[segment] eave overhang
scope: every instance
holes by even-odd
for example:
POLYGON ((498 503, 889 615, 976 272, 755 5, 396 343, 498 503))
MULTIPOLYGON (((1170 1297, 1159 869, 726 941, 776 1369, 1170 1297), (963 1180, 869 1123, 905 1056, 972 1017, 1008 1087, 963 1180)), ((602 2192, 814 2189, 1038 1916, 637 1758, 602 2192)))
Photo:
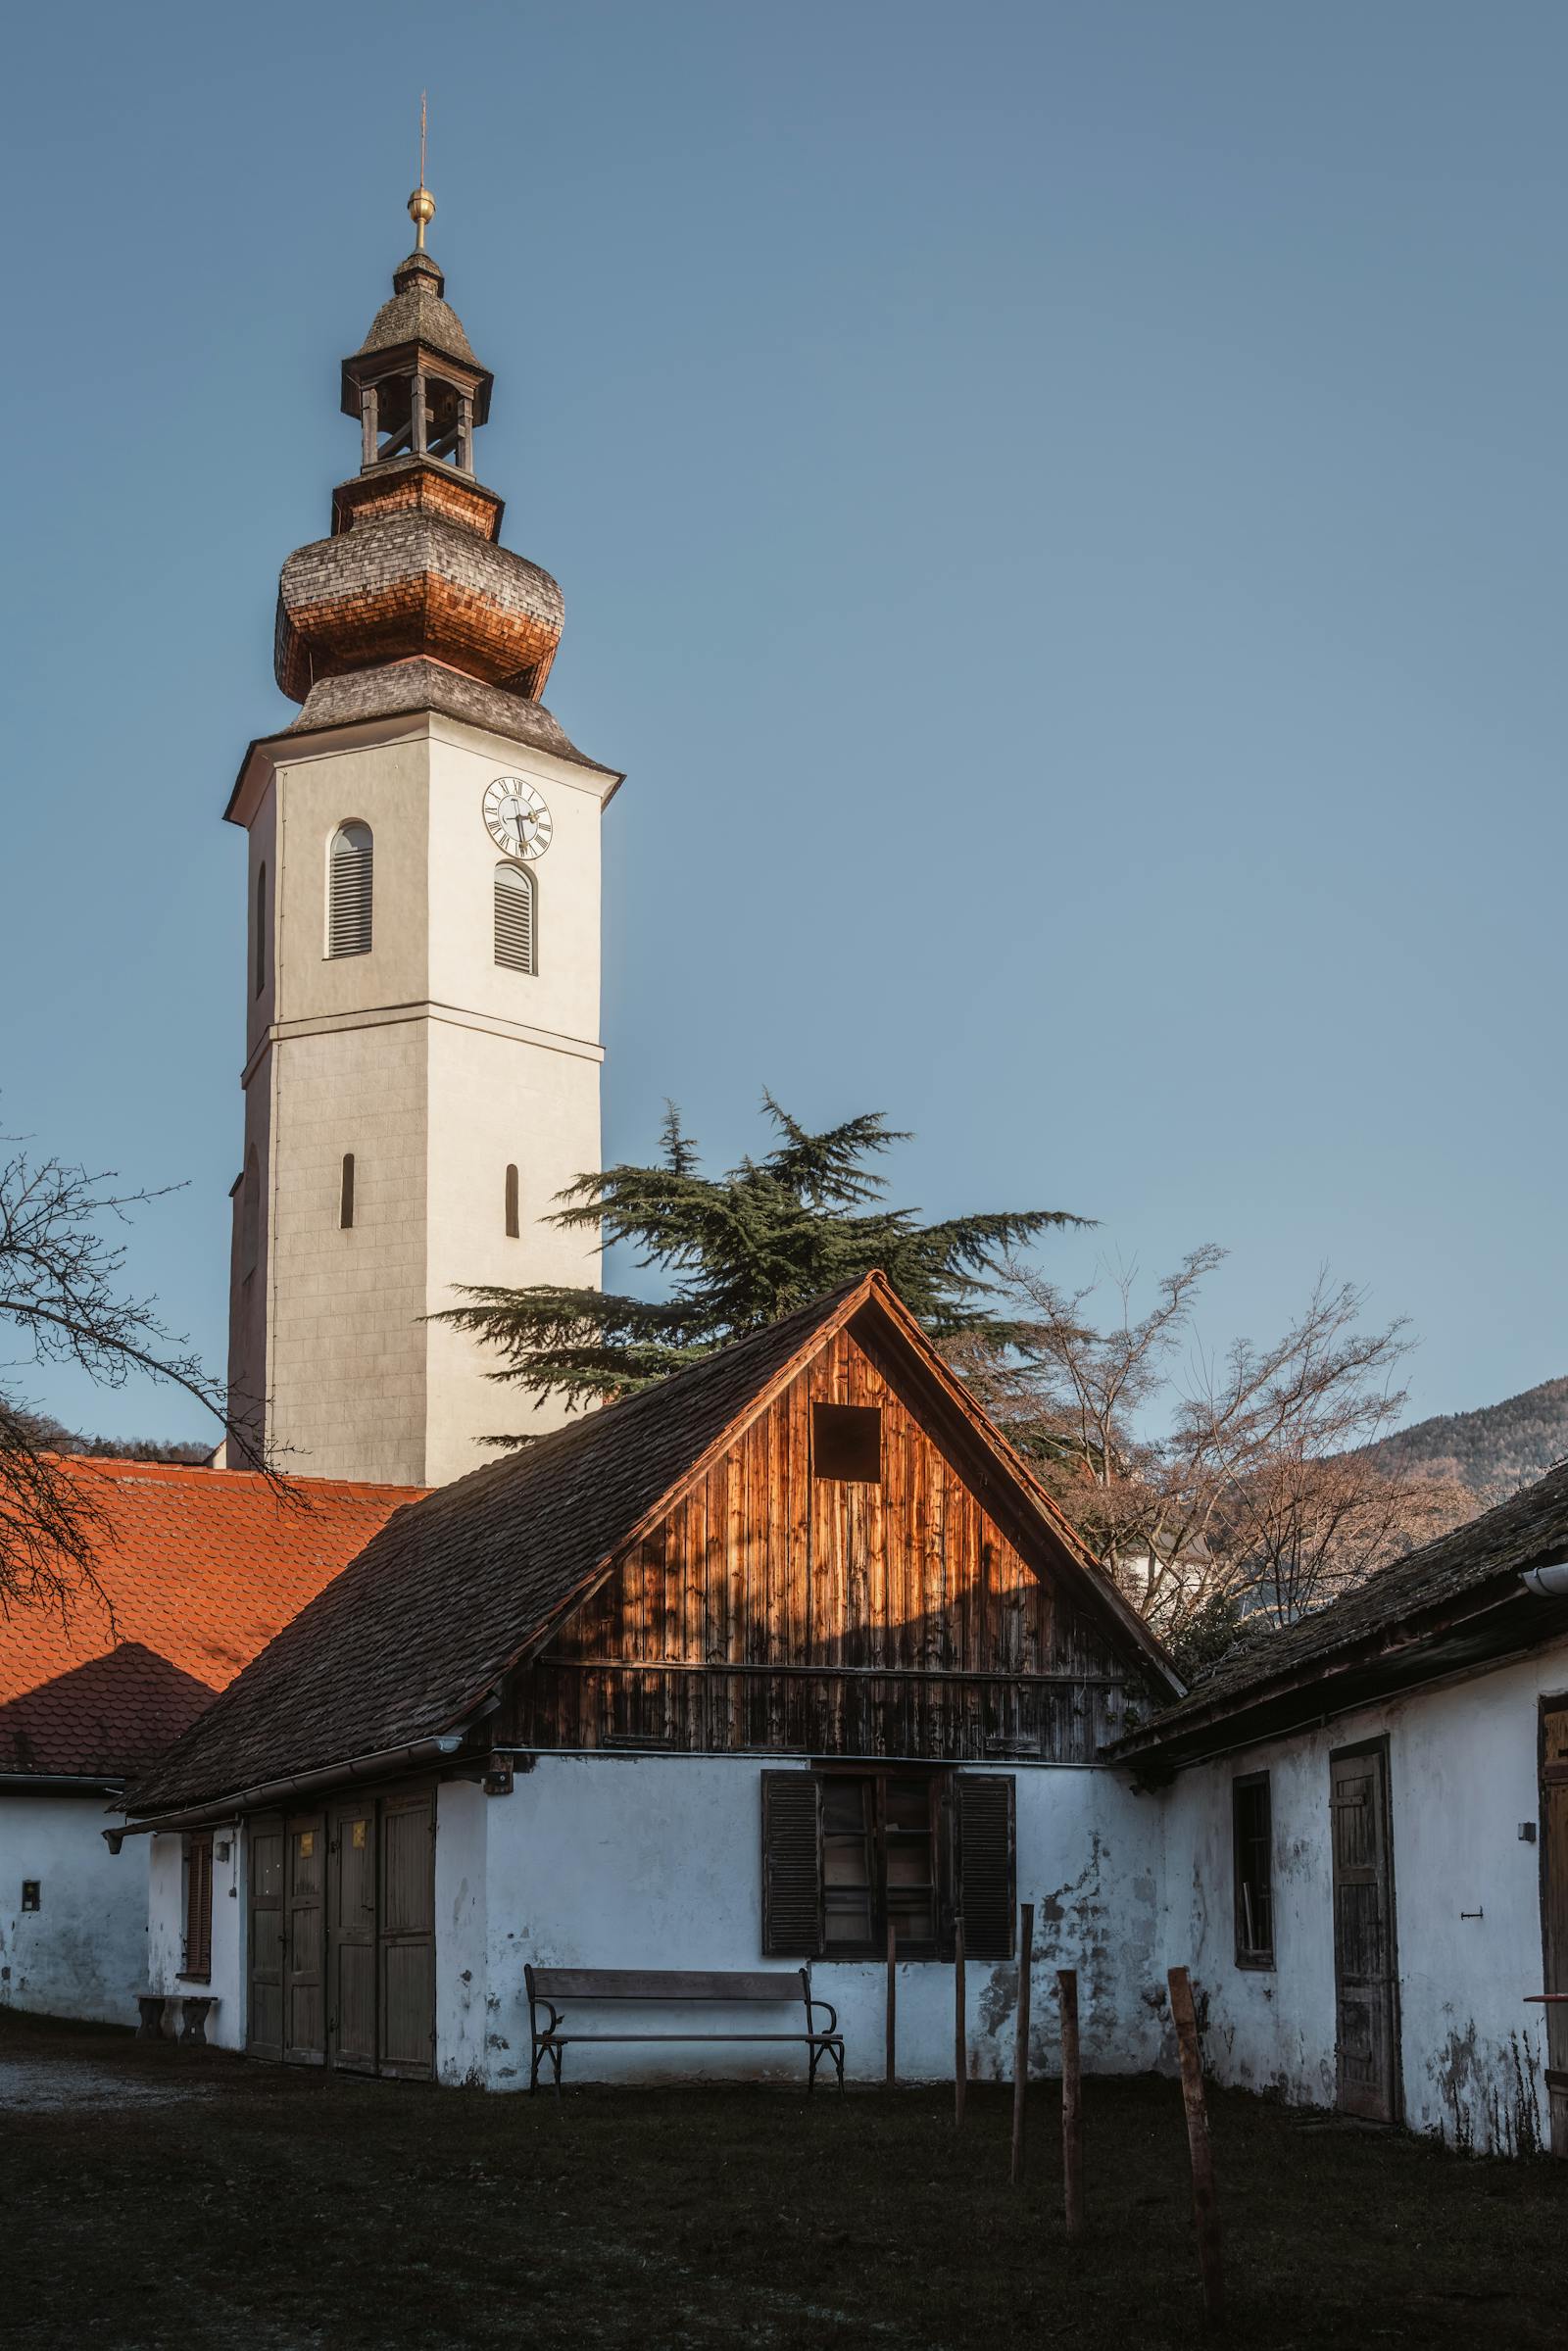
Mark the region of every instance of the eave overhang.
POLYGON ((1135 1766, 1146 1783, 1161 1783, 1186 1766, 1299 1732, 1365 1706, 1541 1647, 1568 1636, 1568 1600, 1537 1598, 1522 1588, 1518 1571, 1510 1568, 1477 1587, 1370 1632, 1345 1647, 1216 1696, 1210 1704, 1189 1706, 1165 1725, 1156 1720, 1103 1748, 1102 1760, 1135 1766))

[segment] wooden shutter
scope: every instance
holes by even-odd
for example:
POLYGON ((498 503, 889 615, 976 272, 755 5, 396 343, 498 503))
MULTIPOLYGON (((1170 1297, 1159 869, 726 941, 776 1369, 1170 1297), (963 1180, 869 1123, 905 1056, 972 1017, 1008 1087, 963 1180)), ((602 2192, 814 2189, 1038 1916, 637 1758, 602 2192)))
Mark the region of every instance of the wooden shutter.
POLYGON ((192 1835, 187 1840, 186 1906, 183 1976, 194 1981, 209 1981, 211 1973, 213 1870, 213 1837, 209 1834, 192 1835))
POLYGON ((379 1925, 379 2071, 384 2074, 427 2079, 433 2077, 435 2050, 434 1853, 435 1798, 432 1791, 383 1799, 381 1829, 381 1905, 379 1925))
POLYGON ((357 822, 342 826, 333 840, 329 859, 329 901, 328 955, 333 957, 369 953, 372 943, 373 870, 373 841, 369 826, 357 822))
POLYGON ((1014 1781, 1011 1775, 958 1774, 955 1783, 954 1804, 956 1849, 956 1902, 964 1924, 966 1957, 1003 1962, 1013 1957, 1015 1915, 1015 1831, 1014 1781))
POLYGON ((762 1854, 762 1950, 766 1956, 817 1957, 823 1949, 820 1793, 816 1777, 806 1771, 765 1771, 761 1774, 762 1854))
POLYGON ((496 868, 494 906, 495 958, 498 965, 527 973, 535 971, 535 882, 527 870, 509 863, 496 868))
POLYGON ((282 1950, 284 1845, 282 1821, 274 1818, 253 1820, 248 1831, 249 1939, 249 1990, 246 2048, 251 2054, 280 2060, 282 2053, 282 1950))

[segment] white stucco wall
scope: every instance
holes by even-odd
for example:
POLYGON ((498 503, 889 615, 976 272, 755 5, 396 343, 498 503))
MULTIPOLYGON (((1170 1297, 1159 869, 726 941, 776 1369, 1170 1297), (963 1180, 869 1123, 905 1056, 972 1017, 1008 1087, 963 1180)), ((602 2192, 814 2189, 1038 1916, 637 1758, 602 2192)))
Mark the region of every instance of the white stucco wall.
POLYGON ((145 1986, 149 1883, 144 1839, 112 1856, 101 1832, 115 1823, 103 1793, 80 1797, 0 1794, 0 2004, 46 2015, 115 2023, 133 2023, 138 2015, 134 1995, 145 1986), (40 1908, 35 1913, 21 1910, 23 1881, 39 1881, 40 1908))
MULTIPOLYGON (((443 1788, 437 1840, 438 2068, 444 2080, 484 2079, 496 2087, 527 2087, 529 2045, 523 1964, 741 1969, 788 1965, 761 1953, 760 1757, 542 1757, 506 1797, 487 1798, 470 1788, 443 1788), (488 2031, 481 2060, 474 2013, 481 1925, 488 2031)), ((1034 2060, 1043 2069, 1057 2062, 1053 1968, 1078 1966, 1086 2062, 1105 2071, 1138 2071, 1161 2060, 1163 2022, 1150 1991, 1157 1977, 1161 1897, 1159 1806, 1108 1771, 1007 1764, 1016 1781, 1018 1897, 1036 1904, 1034 2060)), ((805 2062, 798 2050, 692 2044, 668 2049, 571 2049, 566 2076, 578 2080, 681 2075, 799 2078, 805 2062)), ((899 1970, 900 2075, 912 2081, 950 2076, 953 2062, 953 1968, 916 1960, 899 1970)), ((883 2070, 885 1971, 880 1963, 813 1963, 813 1988, 837 2007, 852 2079, 879 2079, 883 2070)), ((970 2062, 975 2079, 1010 2078, 1016 1967, 969 1965, 970 2062)), ((583 2022, 612 2030, 613 2012, 596 2010, 583 2022)))
MULTIPOLYGON (((129 1854, 133 1845, 149 1848, 146 1865, 147 1908, 146 1988, 177 1999, 187 1991, 214 1998, 218 2005, 208 2013, 205 2029, 209 2043, 235 2050, 244 2046, 245 1841, 234 1825, 221 1825, 214 1829, 214 1849, 211 1973, 206 1983, 186 1983, 182 1976, 184 1920, 182 1837, 174 1834, 128 1839, 123 1852, 129 1854)), ((177 2006, 169 2018, 177 2033, 183 2018, 177 2006)))
POLYGON ((1545 2133, 1544 2011, 1524 2005, 1524 1995, 1541 1990, 1540 1843, 1520 1839, 1519 1825, 1539 1822, 1538 1700, 1568 1689, 1568 1642, 1530 1659, 1348 1714, 1307 1734, 1248 1749, 1183 1773, 1164 1796, 1167 1963, 1189 1963, 1207 2013, 1205 2056, 1219 2080, 1327 2106, 1335 2103, 1336 2038, 1328 1758, 1333 1750, 1388 1734, 1404 2120, 1455 2142, 1507 2152, 1545 2133), (1270 1772, 1276 1967, 1266 1972, 1238 1969, 1234 1957, 1231 1784, 1239 1774, 1270 1772))

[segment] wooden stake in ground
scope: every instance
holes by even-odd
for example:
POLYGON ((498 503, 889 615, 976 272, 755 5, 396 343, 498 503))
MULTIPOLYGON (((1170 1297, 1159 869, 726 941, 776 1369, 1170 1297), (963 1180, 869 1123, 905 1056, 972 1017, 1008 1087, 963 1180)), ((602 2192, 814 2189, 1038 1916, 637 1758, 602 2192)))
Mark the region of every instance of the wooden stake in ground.
POLYGON ((965 2118, 967 2076, 966 2003, 965 1984, 965 1940, 963 1920, 960 1915, 955 1922, 955 2128, 961 2128, 965 2118))
POLYGON ((1083 2230, 1081 2067, 1080 2056, 1076 1969, 1056 1971, 1060 2016, 1063 2181, 1063 2207, 1065 2229, 1069 2242, 1079 2238, 1083 2230))
POLYGON ((1223 2281, 1220 2227, 1197 2024, 1189 1971, 1180 1966, 1167 1971, 1171 2007, 1176 2030, 1193 2176, 1193 2201, 1205 2313, 1211 2324, 1218 2324, 1223 2314, 1223 2281))
POLYGON ((1011 2162, 1011 2180, 1014 2187, 1021 2184, 1024 2174, 1026 2094, 1028 2079, 1033 1920, 1033 1904, 1022 1904, 1019 1915, 1019 1948, 1015 2031, 1014 2082, 1011 2162))
POLYGON ((886 2025, 885 2082, 888 2086, 894 2085, 896 2078, 897 2005, 896 1976, 897 1954, 897 1932, 895 1919, 890 1914, 887 1923, 886 2025))

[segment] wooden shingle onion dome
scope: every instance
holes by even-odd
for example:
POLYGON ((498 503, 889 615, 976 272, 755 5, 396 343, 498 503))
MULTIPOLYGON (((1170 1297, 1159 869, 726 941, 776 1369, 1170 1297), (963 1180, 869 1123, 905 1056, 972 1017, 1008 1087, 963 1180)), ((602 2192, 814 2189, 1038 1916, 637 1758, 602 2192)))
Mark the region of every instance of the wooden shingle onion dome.
POLYGON ((274 673, 283 692, 303 704, 318 681, 412 659, 432 660, 489 686, 535 701, 541 695, 563 629, 562 590, 548 571, 498 545, 504 502, 473 477, 472 435, 488 416, 493 377, 477 361, 461 321, 445 300, 445 277, 421 241, 434 202, 421 187, 409 202, 420 242, 394 272, 392 297, 378 311, 364 344, 342 364, 342 409, 362 422, 360 473, 333 492, 332 536, 296 550, 279 578, 274 673))

